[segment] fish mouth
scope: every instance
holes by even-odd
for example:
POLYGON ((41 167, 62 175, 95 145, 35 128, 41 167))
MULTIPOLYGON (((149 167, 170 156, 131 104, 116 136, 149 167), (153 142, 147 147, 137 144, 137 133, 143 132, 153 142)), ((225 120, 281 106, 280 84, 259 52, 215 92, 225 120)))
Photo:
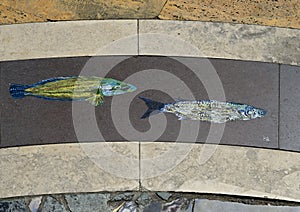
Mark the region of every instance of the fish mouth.
POLYGON ((265 116, 267 113, 267 111, 265 110, 260 110, 260 114, 261 116, 265 116))
POLYGON ((137 89, 134 85, 128 84, 124 87, 124 91, 125 90, 128 92, 132 92, 136 90, 137 89))

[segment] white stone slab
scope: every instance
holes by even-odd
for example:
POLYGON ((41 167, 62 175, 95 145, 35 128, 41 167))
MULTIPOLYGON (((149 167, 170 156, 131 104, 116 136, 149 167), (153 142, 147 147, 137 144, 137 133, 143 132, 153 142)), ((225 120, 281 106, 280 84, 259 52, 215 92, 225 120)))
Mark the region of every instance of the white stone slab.
POLYGON ((295 65, 300 65, 300 30, 293 29, 263 26, 225 23, 219 23, 192 21, 173 21, 151 20, 139 20, 139 54, 144 55, 185 56, 201 57, 220 58, 281 63, 295 65))
POLYGON ((137 190, 139 186, 138 177, 139 179, 139 164, 138 162, 139 144, 132 142, 128 143, 118 142, 106 143, 65 144, 47 145, 10 148, 6 148, 0 149, 0 198, 4 198, 18 196, 64 193, 110 191, 137 190))
POLYGON ((156 191, 172 191, 193 192, 225 194, 260 197, 276 199, 290 200, 300 202, 300 154, 293 152, 246 147, 202 144, 164 143, 156 142, 154 143, 141 143, 141 186, 147 190, 156 191))
POLYGON ((11 60, 17 60, 39 58, 59 57, 82 56, 107 55, 137 55, 137 20, 120 20, 116 21, 112 20, 103 20, 101 21, 74 21, 49 23, 33 23, 27 24, 5 25, 0 26, 0 61, 11 60))

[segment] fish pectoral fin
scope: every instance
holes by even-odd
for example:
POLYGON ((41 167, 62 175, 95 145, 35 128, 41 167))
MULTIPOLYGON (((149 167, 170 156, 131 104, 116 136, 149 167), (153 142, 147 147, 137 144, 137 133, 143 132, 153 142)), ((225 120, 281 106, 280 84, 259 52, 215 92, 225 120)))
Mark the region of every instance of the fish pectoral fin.
POLYGON ((89 103, 90 102, 93 106, 98 106, 103 104, 104 102, 104 97, 100 94, 97 94, 93 95, 93 96, 86 99, 89 103))

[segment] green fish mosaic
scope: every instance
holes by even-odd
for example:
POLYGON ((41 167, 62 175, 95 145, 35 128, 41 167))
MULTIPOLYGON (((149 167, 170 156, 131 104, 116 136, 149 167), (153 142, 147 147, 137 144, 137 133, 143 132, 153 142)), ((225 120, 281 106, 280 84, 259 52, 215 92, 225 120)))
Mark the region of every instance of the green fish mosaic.
POLYGON ((10 93, 12 97, 17 98, 22 98, 27 96, 31 96, 44 99, 51 100, 60 100, 64 101, 68 100, 83 101, 87 101, 96 106, 100 105, 104 103, 104 97, 113 96, 135 91, 136 87, 128 83, 109 78, 93 77, 81 76, 77 77, 74 76, 70 77, 60 77, 43 80, 37 83, 30 85, 10 84, 10 93))

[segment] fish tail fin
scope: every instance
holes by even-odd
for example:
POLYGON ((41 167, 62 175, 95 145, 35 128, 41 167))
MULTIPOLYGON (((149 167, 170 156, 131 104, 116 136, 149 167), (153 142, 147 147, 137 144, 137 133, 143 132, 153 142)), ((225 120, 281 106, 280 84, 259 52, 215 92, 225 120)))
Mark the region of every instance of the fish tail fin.
POLYGON ((28 94, 25 92, 25 88, 26 89, 31 86, 26 85, 16 84, 11 84, 10 87, 9 91, 10 91, 11 96, 14 98, 22 98, 26 96, 28 94))
POLYGON ((150 116, 152 112, 153 115, 153 111, 155 113, 157 113, 161 112, 161 110, 165 105, 165 104, 160 102, 154 101, 153 100, 142 97, 138 97, 144 101, 148 108, 148 109, 143 115, 141 118, 142 119, 144 119, 150 116))

